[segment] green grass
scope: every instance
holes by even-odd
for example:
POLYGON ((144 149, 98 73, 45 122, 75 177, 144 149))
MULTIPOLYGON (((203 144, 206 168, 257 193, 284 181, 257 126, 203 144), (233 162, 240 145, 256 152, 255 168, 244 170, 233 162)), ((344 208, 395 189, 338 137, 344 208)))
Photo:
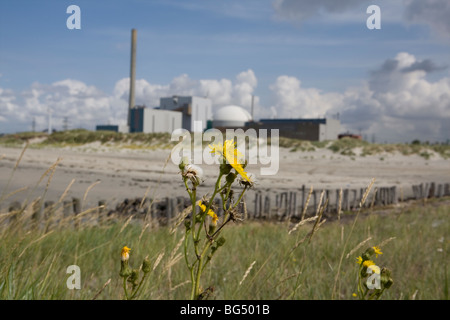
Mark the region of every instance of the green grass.
MULTIPOLYGON (((326 222, 314 235, 310 243, 304 242, 292 251, 297 241, 310 231, 312 225, 304 225, 297 232, 289 234, 287 223, 267 223, 247 221, 224 231, 226 243, 217 253, 211 264, 204 273, 203 286, 214 286, 215 299, 350 299, 355 291, 357 266, 354 259, 369 245, 376 245, 391 237, 396 238, 382 247, 383 254, 375 262, 391 269, 395 283, 384 295, 384 299, 448 299, 448 217, 450 210, 447 202, 436 202, 425 206, 417 205, 401 210, 392 210, 387 214, 360 215, 354 229, 350 235, 352 216, 347 222, 326 222), (345 257, 349 251, 370 236, 371 240, 348 258, 345 257), (340 257, 344 254, 334 294, 333 290, 340 257), (256 262, 241 285, 239 285, 252 262, 256 262), (345 249, 343 243, 351 235, 345 249)), ((44 229, 29 229, 23 224, 1 228, 0 299, 92 299, 107 281, 112 279, 97 299, 123 299, 120 279, 118 275, 120 267, 120 250, 125 244, 133 249, 129 262, 134 268, 138 267, 147 255, 153 264, 159 254, 165 254, 145 285, 141 299, 186 299, 189 295, 190 285, 187 281, 189 277, 182 255, 182 250, 173 251, 183 233, 182 228, 173 233, 166 227, 150 228, 138 223, 120 221, 106 223, 100 226, 83 226, 77 229, 68 222, 45 233, 44 229), (75 264, 81 268, 81 290, 68 290, 65 282, 70 275, 66 273, 67 267, 75 264)))

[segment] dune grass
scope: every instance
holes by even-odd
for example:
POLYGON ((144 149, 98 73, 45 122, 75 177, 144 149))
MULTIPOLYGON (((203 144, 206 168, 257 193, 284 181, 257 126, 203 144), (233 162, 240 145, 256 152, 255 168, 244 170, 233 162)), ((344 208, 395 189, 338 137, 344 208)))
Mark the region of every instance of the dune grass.
MULTIPOLYGON (((72 130, 55 132, 50 135, 42 132, 25 132, 0 136, 0 145, 12 147, 22 147, 24 142, 39 138, 38 142, 30 144, 30 148, 61 147, 77 147, 96 142, 101 145, 113 147, 133 149, 154 149, 158 148, 166 149, 174 147, 178 142, 174 141, 170 141, 171 135, 167 133, 124 133, 109 131, 91 131, 83 129, 76 129, 72 130)), ((327 149, 339 154, 353 157, 357 155, 364 156, 388 153, 398 153, 404 155, 418 155, 426 159, 428 159, 434 155, 438 155, 445 159, 450 158, 450 145, 441 143, 432 144, 416 140, 409 143, 372 143, 362 140, 347 138, 331 141, 309 141, 280 137, 279 140, 279 146, 288 149, 293 152, 310 152, 318 150, 327 149)), ((206 145, 209 143, 204 141, 203 144, 206 145)), ((190 141, 194 141, 193 135, 190 141)), ((270 137, 267 142, 270 144, 270 137)))
MULTIPOLYGON (((393 207, 356 214, 348 212, 339 221, 312 220, 291 233, 292 223, 245 221, 231 226, 222 234, 226 239, 225 248, 220 250, 204 272, 204 285, 214 287, 213 299, 273 300, 278 299, 353 299, 352 295, 356 290, 358 266, 355 258, 369 246, 380 245, 383 252, 376 263, 387 266, 393 273, 394 285, 383 295, 383 299, 411 299, 448 300, 448 262, 449 199, 444 198, 400 207, 393 207)), ((180 245, 184 233, 183 224, 178 228, 158 227, 151 221, 136 221, 132 219, 107 219, 97 213, 97 208, 90 208, 76 216, 63 219, 61 201, 47 214, 54 219, 32 224, 33 201, 25 201, 17 212, 9 212, 4 204, 9 191, 3 190, 0 206, 0 299, 123 299, 122 282, 119 276, 121 247, 131 247, 130 264, 137 269, 146 256, 150 259, 153 269, 138 299, 188 299, 190 291, 190 280, 180 245), (70 275, 66 271, 70 265, 79 265, 81 272, 81 289, 68 289, 66 282, 70 275)), ((43 175, 41 181, 48 175, 47 184, 51 182, 52 167, 43 175)))
MULTIPOLYGON (((448 238, 450 208, 447 201, 434 201, 425 206, 419 204, 385 214, 376 213, 360 218, 350 235, 352 219, 345 221, 325 222, 309 242, 304 242, 296 247, 297 242, 310 232, 313 223, 306 224, 290 234, 288 223, 275 223, 248 221, 234 225, 224 233, 227 249, 219 251, 215 259, 205 272, 205 283, 214 286, 214 299, 352 299, 352 294, 356 289, 357 266, 355 259, 366 246, 382 245, 383 254, 378 259, 381 264, 388 266, 393 271, 394 285, 385 295, 383 299, 448 299, 448 238), (369 239, 360 250, 347 257, 347 253, 365 239, 369 239), (336 288, 332 294, 341 253, 344 253, 336 288), (350 234, 347 246, 343 245, 350 234)), ((137 269, 144 257, 148 257, 155 268, 144 286, 140 299, 187 299, 189 292, 189 278, 178 243, 183 235, 181 228, 172 233, 169 227, 154 227, 132 221, 119 220, 97 225, 81 225, 77 228, 69 221, 50 230, 28 227, 21 223, 3 225, 0 235, 1 246, 0 251, 0 299, 92 299, 109 279, 112 279, 96 299, 122 299, 121 281, 118 275, 120 267, 120 249, 125 245, 131 248, 130 264, 137 269), (69 276, 66 272, 69 265, 78 265, 81 270, 81 290, 69 290, 65 284, 69 276)))

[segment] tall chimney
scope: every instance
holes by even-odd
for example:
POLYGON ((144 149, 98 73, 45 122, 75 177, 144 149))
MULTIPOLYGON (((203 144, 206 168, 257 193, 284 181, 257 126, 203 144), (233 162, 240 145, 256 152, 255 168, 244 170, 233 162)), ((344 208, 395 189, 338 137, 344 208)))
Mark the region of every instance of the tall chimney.
POLYGON ((252 121, 254 121, 254 95, 252 95, 251 102, 251 113, 252 121))
POLYGON ((127 123, 130 128, 131 122, 131 109, 134 107, 135 103, 135 84, 136 62, 136 48, 137 34, 137 30, 132 28, 131 54, 130 79, 129 103, 128 116, 128 121, 127 123))

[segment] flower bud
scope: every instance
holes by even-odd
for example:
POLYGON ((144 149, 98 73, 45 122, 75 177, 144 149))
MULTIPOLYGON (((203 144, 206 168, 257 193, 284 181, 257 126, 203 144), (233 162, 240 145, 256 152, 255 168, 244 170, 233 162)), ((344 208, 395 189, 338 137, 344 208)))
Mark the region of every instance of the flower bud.
POLYGON ((221 176, 222 175, 228 175, 230 172, 232 168, 233 167, 229 164, 227 163, 223 163, 221 164, 220 164, 219 168, 221 176))
POLYGON ((224 244, 226 240, 224 237, 220 237, 217 241, 217 244, 219 247, 224 245, 224 244))
POLYGON ((133 269, 127 281, 131 283, 133 286, 137 286, 138 284, 139 274, 139 270, 135 269, 133 269))
POLYGON ((128 265, 128 261, 121 261, 121 268, 119 273, 120 277, 126 278, 130 276, 132 272, 132 271, 128 265))
POLYGON ((389 269, 385 268, 383 268, 381 269, 380 280, 381 282, 384 287, 387 288, 391 287, 393 283, 393 279, 390 277, 391 273, 389 269))
POLYGON ((232 184, 236 178, 238 176, 235 173, 231 172, 226 176, 226 179, 227 183, 232 184))
MULTIPOLYGON (((375 253, 375 251, 373 247, 371 247, 369 248, 365 251, 363 255, 366 255, 367 256, 369 257, 375 253)), ((363 257, 364 260, 364 256, 363 257)))
POLYGON ((151 271, 151 262, 147 259, 149 258, 145 258, 143 261, 142 266, 142 271, 145 273, 147 273, 151 271))

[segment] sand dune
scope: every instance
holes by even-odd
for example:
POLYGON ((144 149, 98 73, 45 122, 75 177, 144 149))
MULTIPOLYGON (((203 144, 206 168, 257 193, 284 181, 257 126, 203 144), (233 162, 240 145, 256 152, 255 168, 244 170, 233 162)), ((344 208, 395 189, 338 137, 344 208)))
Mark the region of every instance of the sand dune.
MULTIPOLYGON (((94 205, 101 199, 113 204, 124 199, 147 196, 154 198, 185 196, 185 189, 179 174, 178 166, 170 160, 170 149, 158 150, 142 150, 107 148, 94 143, 82 148, 28 148, 10 180, 16 162, 22 152, 22 148, 12 148, 0 147, 0 189, 4 195, 24 187, 28 188, 13 195, 5 203, 14 200, 21 200, 45 195, 46 199, 57 201, 74 178, 75 180, 67 194, 67 198, 76 197, 82 199, 86 196, 86 205, 94 205), (61 160, 52 176, 47 192, 48 175, 36 186, 44 173, 59 157, 61 160)), ((325 148, 312 151, 294 151, 281 148, 279 156, 279 169, 276 175, 261 175, 260 169, 269 165, 251 164, 246 169, 255 174, 257 182, 254 190, 271 191, 292 190, 305 185, 308 189, 311 185, 316 189, 363 188, 375 177, 375 186, 399 186, 405 196, 412 194, 411 185, 429 182, 450 183, 450 160, 434 155, 428 159, 415 155, 406 156, 399 154, 389 153, 366 156, 343 156, 325 148)), ((211 192, 218 169, 218 165, 204 165, 205 182, 199 189, 199 194, 211 192)))

